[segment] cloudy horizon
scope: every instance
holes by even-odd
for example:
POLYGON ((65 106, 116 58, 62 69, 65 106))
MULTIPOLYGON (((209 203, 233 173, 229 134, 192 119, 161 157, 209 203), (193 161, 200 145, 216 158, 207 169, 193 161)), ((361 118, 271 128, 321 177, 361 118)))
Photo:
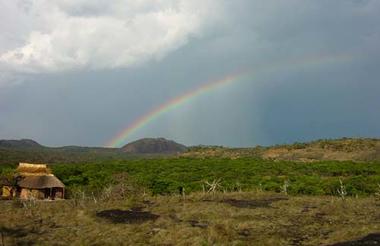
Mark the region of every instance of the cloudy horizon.
POLYGON ((79 0, 18 0, 12 1, 0 0, 0 131, 0 139, 13 139, 28 138, 49 146, 77 145, 90 146, 102 146, 153 110, 180 96, 239 71, 248 71, 247 76, 227 85, 213 88, 165 111, 124 138, 126 143, 143 137, 164 137, 188 145, 208 144, 240 147, 245 146, 280 144, 326 138, 355 137, 380 137, 380 70, 380 25, 380 2, 376 0, 356 0, 316 1, 290 0, 285 2, 270 0, 238 0, 233 2, 225 0, 138 0, 79 0))

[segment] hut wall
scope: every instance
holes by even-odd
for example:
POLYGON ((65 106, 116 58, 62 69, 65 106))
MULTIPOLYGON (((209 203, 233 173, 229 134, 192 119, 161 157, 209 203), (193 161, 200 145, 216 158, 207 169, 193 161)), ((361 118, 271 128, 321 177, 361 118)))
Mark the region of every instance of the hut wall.
POLYGON ((2 197, 8 199, 13 198, 11 197, 15 195, 13 191, 12 187, 8 186, 3 186, 2 189, 2 197))
POLYGON ((30 195, 29 189, 27 189, 23 188, 19 194, 20 199, 29 199, 30 195))
POLYGON ((29 199, 33 198, 38 199, 44 199, 45 197, 45 195, 44 190, 34 189, 32 189, 22 188, 20 194, 20 199, 29 199))

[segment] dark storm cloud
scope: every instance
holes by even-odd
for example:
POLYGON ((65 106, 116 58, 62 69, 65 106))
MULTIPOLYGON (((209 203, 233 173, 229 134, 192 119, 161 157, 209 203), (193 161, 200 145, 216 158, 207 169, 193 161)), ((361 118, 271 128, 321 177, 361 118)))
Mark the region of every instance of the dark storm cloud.
MULTIPOLYGON (((97 57, 90 57, 88 64, 92 69, 80 69, 59 71, 40 72, 24 75, 17 74, 18 68, 7 77, 22 77, 23 82, 13 86, 2 87, 0 93, 0 138, 12 138, 31 137, 46 144, 59 145, 69 144, 102 145, 114 135, 136 119, 158 105, 213 78, 219 78, 241 69, 258 70, 257 74, 241 82, 216 90, 163 115, 133 135, 131 139, 148 136, 161 136, 175 139, 186 144, 211 144, 239 146, 280 143, 330 137, 353 136, 380 137, 380 128, 374 123, 380 120, 379 100, 380 88, 378 66, 380 62, 380 54, 378 46, 380 42, 380 1, 303 1, 299 0, 279 1, 258 1, 238 0, 220 2, 219 18, 212 23, 202 22, 207 28, 198 27, 199 33, 179 46, 174 43, 175 48, 165 48, 165 55, 157 59, 142 59, 138 66, 123 68, 104 69, 104 62, 97 65, 97 57), (340 55, 351 57, 350 61, 336 62, 303 67, 296 64, 289 69, 281 69, 266 73, 261 73, 259 67, 269 67, 273 64, 313 57, 340 55)), ((83 5, 82 9, 71 9, 73 16, 100 16, 98 4, 83 5)), ((7 49, 14 49, 23 45, 20 41, 2 46, 0 53, 7 49)), ((17 30, 25 36, 25 26, 19 25, 17 30)), ((107 14, 118 14, 108 9, 107 14)), ((90 42, 90 48, 97 43, 90 42)))

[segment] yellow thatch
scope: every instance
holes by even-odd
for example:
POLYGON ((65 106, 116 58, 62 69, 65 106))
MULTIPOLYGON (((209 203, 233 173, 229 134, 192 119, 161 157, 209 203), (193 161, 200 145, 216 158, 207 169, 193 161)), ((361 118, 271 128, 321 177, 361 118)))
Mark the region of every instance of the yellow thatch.
POLYGON ((51 188, 56 187, 63 188, 65 187, 63 183, 57 178, 53 175, 46 175, 42 176, 29 176, 22 179, 22 180, 18 182, 18 186, 24 188, 31 188, 38 189, 51 188))
POLYGON ((8 199, 13 197, 14 195, 15 197, 15 193, 12 192, 12 187, 8 186, 3 186, 2 189, 2 197, 8 199))
POLYGON ((51 173, 50 169, 48 169, 46 164, 37 164, 23 163, 19 163, 19 165, 17 169, 15 170, 22 176, 35 176, 46 175, 50 175, 51 173))

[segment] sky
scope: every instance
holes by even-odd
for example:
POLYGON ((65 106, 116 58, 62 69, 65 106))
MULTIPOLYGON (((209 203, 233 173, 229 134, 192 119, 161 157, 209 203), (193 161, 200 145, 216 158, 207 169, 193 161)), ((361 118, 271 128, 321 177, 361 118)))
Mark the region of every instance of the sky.
POLYGON ((325 138, 356 137, 380 138, 380 0, 233 0, 0 0, 0 139, 14 139, 29 138, 48 146, 80 145, 85 146, 119 146, 142 137, 164 137, 188 145, 219 145, 235 147, 278 144, 307 141, 325 138), (231 83, 216 86, 201 93, 191 93, 201 87, 232 75, 239 74, 231 83), (187 93, 193 95, 179 103, 166 108, 153 117, 150 113, 187 93), (144 117, 147 119, 144 125, 132 126, 144 117), (131 130, 122 136, 126 129, 131 130))

